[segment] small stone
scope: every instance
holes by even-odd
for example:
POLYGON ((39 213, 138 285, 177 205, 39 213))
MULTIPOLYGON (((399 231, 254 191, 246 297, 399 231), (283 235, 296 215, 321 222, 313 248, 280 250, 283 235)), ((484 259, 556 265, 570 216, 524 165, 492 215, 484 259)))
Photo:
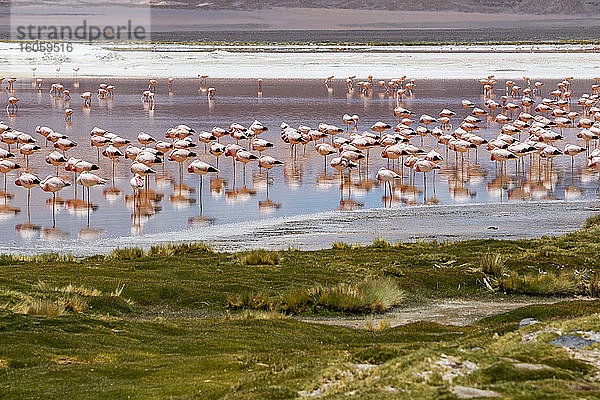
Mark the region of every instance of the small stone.
POLYGON ((562 335, 548 343, 564 347, 574 348, 578 349, 582 349, 586 346, 589 346, 599 342, 595 340, 587 339, 574 335, 562 335))
POLYGON ((462 386, 456 386, 451 390, 455 396, 460 399, 466 399, 486 397, 500 397, 500 393, 494 391, 488 390, 483 390, 475 388, 462 386))
POLYGON ((538 322, 536 319, 532 318, 523 318, 519 323, 519 328, 522 328, 529 325, 537 324, 538 322))

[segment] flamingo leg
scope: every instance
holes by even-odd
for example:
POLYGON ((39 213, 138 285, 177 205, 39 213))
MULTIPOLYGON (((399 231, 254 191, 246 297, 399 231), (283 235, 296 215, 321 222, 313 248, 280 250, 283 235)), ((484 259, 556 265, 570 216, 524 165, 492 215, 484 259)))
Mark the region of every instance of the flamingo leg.
POLYGON ((27 210, 28 220, 28 224, 30 224, 30 190, 32 189, 28 188, 27 201, 27 210))
POLYGON ((57 193, 53 192, 52 210, 53 226, 54 229, 55 227, 55 210, 56 194, 57 193))
POLYGON ((87 226, 89 229, 90 223, 90 189, 88 186, 87 191, 87 226))

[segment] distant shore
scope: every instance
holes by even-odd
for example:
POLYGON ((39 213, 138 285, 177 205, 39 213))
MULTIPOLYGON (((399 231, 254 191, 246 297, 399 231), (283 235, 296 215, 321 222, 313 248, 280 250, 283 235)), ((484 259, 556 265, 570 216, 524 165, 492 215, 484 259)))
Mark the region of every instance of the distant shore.
POLYGON ((61 77, 74 77, 73 69, 78 67, 77 77, 104 78, 196 78, 200 75, 229 79, 245 78, 280 79, 321 79, 332 75, 339 79, 349 76, 387 78, 405 75, 417 79, 477 79, 490 75, 503 79, 517 79, 527 75, 535 79, 562 79, 566 76, 573 76, 579 79, 590 79, 600 75, 599 46, 588 44, 494 45, 427 45, 395 46, 343 45, 281 45, 235 45, 120 43, 74 44, 69 52, 44 52, 29 50, 17 42, 0 42, 0 59, 3 63, 5 76, 15 76, 19 78, 32 78, 35 67, 35 78, 57 78, 56 68, 61 68, 61 77))

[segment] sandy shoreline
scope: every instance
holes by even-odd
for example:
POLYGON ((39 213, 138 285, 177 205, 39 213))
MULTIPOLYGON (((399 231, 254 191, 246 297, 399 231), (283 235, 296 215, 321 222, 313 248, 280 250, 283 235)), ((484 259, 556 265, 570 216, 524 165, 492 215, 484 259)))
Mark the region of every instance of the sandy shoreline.
POLYGON ((391 242, 408 242, 416 240, 455 241, 477 239, 531 239, 543 236, 557 236, 580 229, 585 219, 600 212, 600 201, 568 201, 497 203, 405 207, 388 209, 380 208, 341 212, 335 211, 235 223, 217 224, 208 229, 194 228, 160 233, 85 241, 80 240, 38 241, 25 248, 21 245, 0 247, 0 253, 23 254, 36 254, 54 252, 84 257, 93 254, 105 254, 116 248, 129 247, 149 248, 154 245, 195 241, 203 241, 218 251, 240 251, 259 248, 274 250, 292 248, 303 250, 315 250, 329 248, 336 242, 367 245, 377 238, 384 238, 391 242))

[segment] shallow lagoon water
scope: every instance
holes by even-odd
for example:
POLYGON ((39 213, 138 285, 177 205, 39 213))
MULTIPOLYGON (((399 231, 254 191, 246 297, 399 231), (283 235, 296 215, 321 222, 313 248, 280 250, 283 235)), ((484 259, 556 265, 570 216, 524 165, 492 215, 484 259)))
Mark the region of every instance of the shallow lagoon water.
MULTIPOLYGON (((35 187, 32 191, 29 227, 25 190, 14 185, 17 172, 8 175, 8 198, 0 222, 0 250, 11 252, 67 251, 82 255, 126 245, 148 246, 163 241, 206 240, 223 249, 296 246, 310 248, 327 247, 333 241, 366 242, 380 236, 404 241, 419 237, 457 239, 468 237, 530 237, 543 234, 558 234, 578 228, 583 220, 598 208, 596 192, 598 176, 584 169, 585 155, 577 156, 572 172, 570 156, 556 157, 552 171, 538 172, 536 167, 517 178, 510 163, 508 178, 499 181, 494 164, 485 150, 456 165, 454 155, 441 163, 442 168, 434 183, 430 175, 426 197, 420 173, 412 185, 407 177, 390 198, 373 178, 378 168, 386 164, 379 155, 380 149, 371 150, 370 163, 341 187, 339 175, 329 167, 323 175, 323 159, 309 143, 305 155, 301 146, 295 161, 287 145, 280 140, 279 124, 284 121, 295 127, 302 124, 315 128, 321 121, 342 126, 341 117, 344 113, 360 115, 359 130, 365 130, 378 120, 393 123, 394 100, 377 90, 365 97, 356 90, 348 94, 344 83, 336 80, 329 91, 320 80, 265 80, 261 94, 254 80, 232 79, 209 79, 205 86, 216 87, 218 96, 210 102, 198 80, 176 80, 173 93, 169 93, 165 80, 158 81, 155 110, 145 108, 139 98, 148 80, 124 79, 72 79, 45 79, 44 91, 38 93, 29 79, 18 79, 15 94, 21 99, 18 115, 4 120, 16 129, 33 134, 43 146, 43 137, 34 134, 35 125, 45 125, 66 134, 79 144, 66 155, 96 161, 97 151, 89 145, 89 131, 96 125, 134 141, 140 130, 162 139, 167 128, 183 122, 199 131, 238 122, 247 126, 256 118, 271 129, 262 136, 275 143, 275 148, 264 153, 282 160, 286 166, 271 170, 268 200, 266 196, 266 177, 255 164, 249 164, 244 182, 241 165, 237 165, 235 187, 231 159, 219 159, 220 180, 205 178, 201 196, 198 192, 198 177, 185 173, 183 185, 178 182, 177 163, 166 162, 164 170, 150 180, 150 192, 143 196, 135 209, 130 182, 129 159, 117 162, 114 185, 91 189, 92 210, 88 224, 87 209, 80 193, 69 187, 60 192, 54 231, 52 227, 51 196, 35 187), (70 107, 74 109, 72 126, 64 125, 64 102, 48 95, 48 84, 59 81, 72 91, 70 107), (93 100, 91 110, 82 109, 79 93, 96 90, 101 81, 118 87, 113 100, 93 100), (392 211, 381 209, 391 204, 392 211)), ((459 114, 452 122, 456 126, 465 113, 459 103, 464 97, 481 104, 479 82, 454 80, 419 80, 415 95, 404 100, 403 105, 418 114, 436 115, 442 108, 450 108, 459 114)), ((43 161, 51 149, 47 147, 29 159, 31 172, 43 178, 54 170, 43 161)), ((488 139, 496 136, 500 125, 487 121, 480 135, 488 139)), ((590 89, 592 80, 574 80, 573 87, 576 96, 590 89)), ((111 179, 111 162, 101 156, 99 175, 111 179)), ((445 150, 429 135, 421 146, 427 150, 433 148, 445 156, 445 150)), ((196 149, 200 159, 215 165, 214 157, 205 153, 201 142, 196 149)), ((576 129, 565 129, 565 141, 557 144, 576 143, 576 129)), ((4 105, 9 94, 2 90, 0 101, 4 105)), ((63 171, 61 175, 72 180, 73 176, 63 171)), ((25 165, 19 154, 16 162, 25 165)), ((411 141, 420 146, 418 136, 411 141)), ((547 89, 556 83, 548 80, 547 89)))

